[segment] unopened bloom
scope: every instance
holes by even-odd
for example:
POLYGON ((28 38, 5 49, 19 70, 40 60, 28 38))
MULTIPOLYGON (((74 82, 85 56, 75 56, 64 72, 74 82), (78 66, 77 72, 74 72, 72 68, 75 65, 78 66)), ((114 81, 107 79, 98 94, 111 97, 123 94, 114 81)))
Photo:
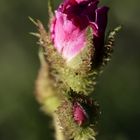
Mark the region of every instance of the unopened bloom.
POLYGON ((88 116, 85 110, 80 104, 81 103, 76 102, 75 104, 74 102, 73 109, 73 114, 75 122, 80 125, 84 124, 88 119, 88 116))
POLYGON ((87 27, 91 27, 93 30, 93 45, 97 50, 101 48, 104 44, 104 36, 107 23, 107 15, 108 7, 100 7, 98 8, 97 6, 99 2, 98 0, 64 0, 64 1, 55 12, 55 16, 52 23, 51 28, 51 35, 54 45, 56 49, 62 56, 66 61, 69 61, 81 52, 86 46, 87 39, 86 36, 86 31, 87 27))

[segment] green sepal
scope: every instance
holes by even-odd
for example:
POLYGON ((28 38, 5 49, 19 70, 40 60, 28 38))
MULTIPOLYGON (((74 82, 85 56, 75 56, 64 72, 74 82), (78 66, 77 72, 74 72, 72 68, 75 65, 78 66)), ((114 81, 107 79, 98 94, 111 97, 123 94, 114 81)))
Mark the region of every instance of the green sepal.
MULTIPOLYGON (((77 124, 74 120, 73 113, 73 102, 78 102, 82 104, 82 103, 86 103, 89 104, 88 98, 90 97, 82 95, 75 94, 74 93, 71 97, 71 94, 68 100, 68 98, 64 100, 63 101, 61 105, 58 108, 56 112, 56 114, 58 117, 58 123, 62 129, 62 131, 66 137, 70 138, 68 139, 79 140, 95 140, 95 136, 97 135, 96 129, 97 121, 99 120, 95 119, 94 120, 94 116, 96 119, 96 117, 98 118, 96 113, 94 114, 92 114, 92 118, 94 121, 89 122, 86 124, 81 126, 77 124)), ((94 105, 96 109, 96 106, 98 111, 98 104, 97 106, 96 103, 94 105)))
POLYGON ((65 85, 62 82, 57 70, 59 66, 60 68, 61 66, 63 61, 56 51, 52 45, 51 40, 49 36, 41 22, 38 19, 37 21, 33 21, 35 22, 37 27, 38 27, 38 33, 31 33, 34 35, 38 37, 39 39, 39 40, 38 44, 40 45, 39 54, 40 61, 41 65, 39 72, 38 77, 36 81, 36 96, 38 100, 42 105, 42 109, 49 114, 53 114, 59 105, 60 102, 63 97, 64 94, 67 89, 65 85))
POLYGON ((74 91, 78 93, 81 93, 85 95, 89 95, 89 94, 93 93, 96 83, 95 78, 96 80, 97 74, 97 72, 92 69, 92 58, 94 54, 93 37, 92 29, 90 28, 88 28, 86 32, 86 37, 87 39, 85 47, 80 53, 69 62, 64 62, 62 67, 61 65, 60 74, 63 82, 74 91))
POLYGON ((60 104, 61 100, 61 94, 59 94, 57 93, 62 91, 58 88, 56 89, 55 83, 56 85, 57 83, 52 75, 52 74, 49 67, 48 63, 46 63, 44 56, 44 52, 42 48, 40 48, 39 51, 39 56, 41 64, 38 76, 36 82, 36 97, 37 99, 42 105, 41 109, 45 111, 46 113, 50 114, 50 115, 54 113, 54 112, 60 104))
POLYGON ((54 8, 53 2, 54 4, 53 0, 48 0, 48 9, 49 23, 49 27, 50 29, 50 24, 53 17, 54 17, 54 12, 53 14, 54 8))
POLYGON ((112 31, 110 32, 109 33, 107 36, 105 44, 103 50, 103 58, 100 68, 100 72, 102 72, 104 67, 106 66, 111 59, 112 53, 113 53, 113 49, 116 37, 117 34, 121 29, 123 27, 119 26, 117 27, 112 31))
POLYGON ((63 68, 60 74, 63 82, 75 92, 79 93, 80 94, 88 95, 92 93, 93 93, 96 83, 97 72, 93 71, 86 73, 84 73, 84 74, 79 71, 73 71, 73 69, 65 68, 63 68))

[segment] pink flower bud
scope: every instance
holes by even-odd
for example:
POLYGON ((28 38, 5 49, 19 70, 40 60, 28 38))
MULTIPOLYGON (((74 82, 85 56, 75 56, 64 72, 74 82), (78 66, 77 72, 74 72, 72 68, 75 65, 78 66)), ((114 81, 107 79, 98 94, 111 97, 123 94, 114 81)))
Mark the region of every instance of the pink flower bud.
POLYGON ((85 123, 88 119, 88 116, 83 107, 77 102, 75 104, 74 102, 73 109, 73 113, 75 122, 79 125, 81 125, 85 123))
POLYGON ((101 48, 104 44, 104 35, 107 22, 107 14, 108 8, 106 7, 97 8, 98 0, 64 0, 64 1, 55 12, 55 16, 51 26, 51 35, 54 45, 56 49, 62 56, 66 61, 69 61, 81 52, 86 46, 87 39, 86 36, 86 31, 87 27, 91 27, 93 30, 94 42, 93 46, 96 48, 101 48))

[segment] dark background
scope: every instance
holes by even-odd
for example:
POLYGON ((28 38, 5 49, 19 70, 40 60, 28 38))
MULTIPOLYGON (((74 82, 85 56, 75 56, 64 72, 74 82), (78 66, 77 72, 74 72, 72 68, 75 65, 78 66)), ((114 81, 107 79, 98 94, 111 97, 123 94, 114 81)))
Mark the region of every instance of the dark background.
MULTIPOLYGON (((38 52, 38 47, 36 43, 36 38, 29 35, 29 32, 35 31, 34 25, 28 20, 28 16, 40 19, 43 23, 47 25, 47 0, 32 0, 28 1, 24 0, 0 0, 0 140, 52 140, 53 130, 51 126, 51 120, 39 110, 39 106, 36 101, 34 95, 34 84, 39 67, 38 52)), ((139 0, 102 0, 102 4, 109 5, 111 9, 109 15, 109 23, 108 28, 112 28, 122 23, 123 29, 117 39, 112 60, 100 78, 97 86, 95 95, 101 106, 102 113, 99 130, 100 131, 97 140, 140 140, 140 73, 140 14, 139 8, 140 2, 139 0)), ((60 1, 55 0, 57 6, 60 1)))

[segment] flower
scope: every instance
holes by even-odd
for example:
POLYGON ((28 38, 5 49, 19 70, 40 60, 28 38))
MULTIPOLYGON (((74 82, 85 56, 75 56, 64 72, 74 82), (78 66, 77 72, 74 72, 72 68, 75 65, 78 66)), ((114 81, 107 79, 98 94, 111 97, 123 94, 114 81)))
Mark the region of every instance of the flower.
POLYGON ((88 119, 88 116, 85 110, 80 104, 81 103, 75 102, 73 106, 73 113, 75 122, 79 125, 81 125, 85 123, 88 119))
POLYGON ((97 6, 99 2, 98 0, 64 0, 64 2, 60 4, 59 8, 55 11, 55 16, 52 22, 51 27, 51 36, 54 46, 56 49, 62 56, 66 61, 69 61, 80 53, 86 46, 87 39, 86 36, 86 31, 87 27, 91 27, 93 30, 93 46, 97 49, 101 48, 104 44, 104 36, 107 23, 107 17, 108 7, 100 7, 98 8, 97 6))

